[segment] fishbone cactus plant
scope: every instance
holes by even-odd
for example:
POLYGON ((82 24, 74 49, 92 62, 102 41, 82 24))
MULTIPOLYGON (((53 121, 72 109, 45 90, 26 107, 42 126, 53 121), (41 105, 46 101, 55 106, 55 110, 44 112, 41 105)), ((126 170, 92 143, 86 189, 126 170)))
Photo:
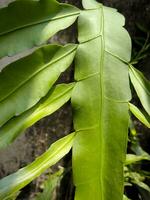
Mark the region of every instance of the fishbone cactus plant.
POLYGON ((33 53, 10 64, 3 69, 0 74, 0 149, 6 148, 9 145, 26 129, 42 118, 53 113, 71 99, 73 111, 74 132, 59 140, 52 144, 48 150, 31 164, 4 178, 0 182, 0 200, 7 200, 12 198, 25 186, 51 166, 57 162, 73 148, 72 160, 75 191, 75 200, 122 200, 124 187, 123 170, 126 154, 129 120, 129 110, 146 125, 150 128, 150 82, 136 69, 131 64, 131 41, 129 35, 123 26, 125 22, 124 17, 114 9, 106 7, 94 0, 82 0, 84 9, 80 10, 73 6, 66 4, 59 3, 54 0, 23 0, 14 2, 5 7, 0 10, 0 26, 0 57, 11 56, 34 47, 39 47, 33 53), (65 46, 49 44, 46 44, 49 38, 59 31, 68 27, 74 23, 78 17, 78 44, 69 44, 65 46), (71 64, 75 58, 75 82, 67 84, 64 83, 56 85, 55 82, 59 77, 71 64), (130 103, 131 97, 129 75, 133 85, 146 112, 141 111, 136 107, 130 103))

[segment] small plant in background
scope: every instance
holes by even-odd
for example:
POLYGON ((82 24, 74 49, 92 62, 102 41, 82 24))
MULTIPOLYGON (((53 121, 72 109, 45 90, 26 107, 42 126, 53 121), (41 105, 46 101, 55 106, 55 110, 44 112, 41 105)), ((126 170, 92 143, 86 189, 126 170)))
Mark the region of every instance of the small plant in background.
POLYGON ((130 139, 128 147, 128 152, 129 150, 130 154, 127 154, 126 160, 126 164, 124 169, 125 183, 125 192, 134 199, 141 199, 148 200, 150 196, 150 191, 149 182, 150 174, 148 166, 149 166, 150 162, 150 155, 142 149, 142 148, 139 142, 135 128, 131 128, 130 131, 130 139))
POLYGON ((138 62, 144 59, 149 55, 150 45, 150 31, 145 28, 140 24, 137 23, 137 27, 142 34, 143 35, 139 37, 135 37, 133 40, 133 42, 136 44, 133 46, 137 46, 135 49, 135 47, 133 48, 132 63, 134 64, 138 64, 138 62))
MULTIPOLYGON (((150 173, 149 169, 150 161, 150 155, 142 149, 139 139, 138 132, 134 123, 134 121, 137 126, 137 121, 135 117, 134 119, 130 124, 129 141, 128 148, 128 152, 131 154, 127 154, 126 163, 126 165, 124 169, 125 183, 125 190, 126 194, 130 196, 131 199, 141 200, 140 199, 146 200, 150 199, 150 173)), ((139 37, 135 37, 133 40, 133 50, 132 61, 131 61, 137 68, 144 59, 145 59, 149 56, 150 42, 149 31, 139 24, 137 24, 137 29, 141 36, 139 37)), ((140 108, 141 108, 144 115, 140 112, 141 114, 139 115, 140 119, 141 122, 148 127, 149 127, 150 118, 148 114, 144 112, 142 107, 140 103, 139 104, 140 108)), ((139 100, 133 90, 134 97, 133 102, 135 103, 139 100)), ((131 110, 132 112, 135 108, 137 111, 137 108, 132 105, 131 106, 131 110)), ((138 119, 137 113, 135 115, 138 119)), ((143 135, 142 135, 141 137, 147 137, 143 135)))
MULTIPOLYGON (((71 99, 73 111, 73 116, 74 132, 55 142, 44 154, 37 158, 34 162, 12 174, 4 178, 0 182, 0 199, 8 200, 14 198, 20 190, 67 154, 72 149, 72 159, 73 179, 75 187, 75 200, 123 200, 124 180, 123 171, 125 171, 125 183, 128 182, 128 185, 136 185, 149 191, 149 188, 144 181, 146 176, 142 175, 135 166, 137 161, 145 160, 149 160, 149 155, 142 151, 139 153, 135 147, 133 138, 131 141, 132 154, 128 154, 125 162, 126 155, 129 121, 129 109, 145 125, 150 129, 150 83, 139 70, 133 67, 135 63, 144 57, 146 51, 149 47, 147 43, 147 39, 143 48, 131 62, 131 40, 127 32, 124 28, 124 17, 114 9, 106 7, 94 0, 83 0, 82 2, 84 9, 80 10, 73 6, 66 4, 61 4, 54 0, 43 0, 39 1, 25 0, 17 1, 0 10, 0 33, 0 57, 11 56, 34 47, 40 47, 31 54, 5 67, 0 74, 0 148, 5 148, 9 145, 25 130, 44 117, 53 113, 71 99), (68 44, 64 46, 51 44, 45 45, 49 38, 59 31, 68 27, 74 23, 78 17, 78 44, 68 44), (67 84, 54 84, 60 76, 70 65, 75 59, 75 67, 74 82, 67 84), (143 107, 142 110, 130 102, 131 96, 129 76, 132 83, 143 107)), ((57 184, 57 175, 46 182, 44 192, 36 197, 37 199, 50 198, 51 192, 57 184)))
POLYGON ((54 192, 55 194, 56 192, 57 187, 60 185, 61 180, 63 176, 64 169, 62 167, 59 171, 54 173, 55 174, 50 174, 47 178, 47 179, 43 184, 42 182, 41 189, 44 191, 42 192, 37 194, 37 196, 33 199, 36 200, 54 200, 52 199, 56 198, 56 193, 54 196, 54 192))

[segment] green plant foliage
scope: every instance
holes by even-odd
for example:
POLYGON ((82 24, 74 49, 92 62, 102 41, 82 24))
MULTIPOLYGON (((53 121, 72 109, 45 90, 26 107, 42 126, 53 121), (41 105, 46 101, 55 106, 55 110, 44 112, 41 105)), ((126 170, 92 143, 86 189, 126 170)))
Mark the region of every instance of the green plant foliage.
POLYGON ((131 49, 131 43, 129 35, 123 27, 124 25, 124 18, 115 10, 101 5, 92 0, 83 0, 83 4, 86 9, 80 14, 78 26, 79 32, 79 38, 78 39, 80 43, 77 52, 75 66, 75 79, 78 81, 73 91, 72 98, 72 102, 74 110, 73 114, 74 118, 74 125, 76 133, 75 141, 73 147, 73 167, 74 181, 76 188, 75 200, 79 200, 83 199, 90 200, 110 200, 119 200, 123 199, 123 188, 124 184, 123 177, 123 165, 125 161, 127 139, 129 118, 128 111, 128 102, 131 98, 129 85, 128 66, 126 63, 130 61, 131 49))
POLYGON ((140 173, 129 171, 128 170, 125 174, 126 180, 128 177, 128 180, 129 178, 131 183, 136 185, 140 187, 141 188, 142 188, 150 193, 150 188, 145 182, 144 184, 145 176, 142 176, 140 173))
POLYGON ((145 153, 146 154, 141 155, 127 154, 126 156, 126 160, 125 164, 127 165, 131 164, 144 160, 149 160, 150 162, 150 155, 145 153))
POLYGON ((130 110, 134 115, 137 119, 138 119, 145 125, 149 128, 150 128, 150 116, 145 112, 143 112, 140 110, 134 105, 130 103, 129 106, 130 110))
POLYGON ((13 142, 16 137, 18 137, 18 135, 26 129, 31 126, 36 122, 43 118, 43 117, 47 116, 51 114, 57 110, 69 100, 71 96, 72 90, 74 86, 74 83, 70 83, 72 84, 62 84, 58 85, 50 90, 50 92, 37 104, 34 107, 27 111, 17 117, 13 118, 4 125, 0 130, 0 149, 3 148, 8 147, 6 146, 13 142))
POLYGON ((59 185, 62 178, 63 172, 64 171, 63 168, 61 169, 57 172, 54 174, 50 175, 48 179, 44 182, 43 187, 43 192, 38 194, 37 197, 33 200, 53 200, 53 194, 57 186, 59 185))
MULTIPOLYGON (((56 0, 41 0, 37 1, 25 0, 18 0, 8 6, 0 10, 0 32, 0 57, 13 55, 20 52, 38 45, 42 45, 53 35, 57 32, 71 25, 79 15, 78 26, 78 38, 79 44, 70 44, 65 46, 53 45, 48 45, 40 48, 30 55, 12 63, 2 70, 0 74, 0 148, 6 147, 9 144, 23 131, 44 117, 53 113, 68 101, 71 96, 73 111, 73 120, 75 132, 57 141, 42 155, 32 163, 13 174, 3 178, 0 182, 0 200, 9 200, 15 198, 19 191, 48 168, 53 165, 63 157, 73 147, 73 172, 75 188, 75 200, 111 200, 121 200, 128 197, 123 196, 124 182, 123 172, 125 168, 125 180, 128 185, 135 185, 149 191, 149 189, 145 182, 145 175, 140 172, 135 170, 134 167, 144 160, 149 161, 149 155, 142 150, 138 145, 131 145, 132 149, 132 154, 128 154, 125 162, 126 155, 129 121, 129 108, 134 115, 142 122, 149 127, 150 102, 150 84, 143 74, 130 65, 131 51, 131 40, 128 33, 124 28, 125 21, 123 16, 114 9, 106 7, 94 0, 82 0, 84 10, 80 11, 76 8, 70 5, 58 3, 56 0), (76 83, 64 84, 53 86, 59 77, 71 64, 75 55, 75 74, 74 76, 76 83), (147 113, 146 115, 133 105, 129 103, 131 96, 129 81, 129 72, 131 81, 147 113)), ((44 200, 48 196, 47 192, 51 192, 56 182, 47 182, 44 192, 38 197, 44 200), (50 191, 47 187, 51 187, 50 191)), ((136 61, 142 59, 149 47, 147 41, 143 51, 137 56, 136 61)), ((136 138, 136 130, 131 127, 132 132, 132 136, 136 138)))
POLYGON ((131 190, 133 186, 133 191, 134 191, 136 187, 138 195, 136 196, 140 197, 138 199, 148 200, 150 197, 149 187, 148 184, 147 184, 150 179, 150 174, 148 169, 143 166, 148 166, 148 164, 150 161, 150 155, 142 149, 142 148, 139 142, 138 135, 139 134, 134 134, 133 136, 130 129, 130 141, 128 146, 128 150, 135 154, 127 154, 126 161, 126 166, 124 167, 125 187, 125 192, 126 190, 126 186, 130 187, 131 190))
POLYGON ((0 121, 0 127, 7 121, 14 116, 19 115, 33 106, 44 96, 45 96, 55 82, 59 77, 61 73, 67 69, 70 65, 74 57, 76 50, 77 45, 71 44, 73 45, 68 45, 64 47, 55 45, 48 45, 39 49, 32 54, 13 63, 7 66, 0 74, 0 114, 1 112, 0 121))
POLYGON ((38 1, 24 0, 16 1, 12 3, 7 7, 0 9, 0 57, 7 56, 11 56, 22 51, 29 49, 35 46, 40 45, 44 43, 52 36, 57 32, 68 27, 75 21, 79 14, 79 10, 71 5, 63 4, 59 3, 54 0, 42 0, 38 1))
POLYGON ((133 66, 129 65, 129 68, 130 78, 133 85, 142 104, 149 116, 150 116, 150 83, 139 70, 135 69, 133 66))
POLYGON ((133 180, 132 181, 133 183, 146 190, 150 193, 150 187, 142 181, 146 178, 137 173, 132 173, 131 175, 130 173, 130 178, 131 176, 133 180))
POLYGON ((27 166, 21 169, 15 173, 8 176, 0 180, 0 200, 7 200, 15 193, 21 189, 42 173, 48 168, 53 165, 57 162, 64 156, 69 152, 72 146, 75 133, 73 133, 57 141, 53 144, 51 146, 44 154, 37 158, 34 162, 27 166))
POLYGON ((139 23, 135 24, 137 25, 138 31, 139 29, 142 34, 144 33, 144 36, 140 37, 137 37, 133 38, 134 42, 137 44, 140 49, 140 51, 139 49, 137 53, 137 50, 133 48, 132 62, 130 63, 135 64, 136 64, 140 61, 148 57, 150 53, 149 54, 150 50, 149 52, 150 48, 150 31, 148 30, 140 24, 139 23))

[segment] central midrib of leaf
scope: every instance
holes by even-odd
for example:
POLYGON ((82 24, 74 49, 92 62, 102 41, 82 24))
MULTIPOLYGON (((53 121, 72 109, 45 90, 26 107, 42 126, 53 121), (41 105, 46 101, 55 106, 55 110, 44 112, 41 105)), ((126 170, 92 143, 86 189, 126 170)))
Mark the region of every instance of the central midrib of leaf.
POLYGON ((37 25, 46 23, 58 20, 69 17, 71 17, 79 15, 79 12, 74 12, 76 13, 63 15, 55 17, 54 17, 51 19, 42 20, 34 23, 28 24, 25 25, 17 28, 11 29, 8 31, 0 33, 0 36, 3 36, 16 31, 26 28, 31 27, 37 25))
POLYGON ((98 144, 100 152, 99 159, 101 159, 97 162, 99 162, 99 178, 100 186, 99 191, 100 199, 103 200, 103 176, 102 178, 103 170, 103 155, 104 157, 103 150, 103 121, 104 103, 104 87, 103 76, 104 58, 104 51, 105 47, 104 38, 104 20, 103 7, 101 7, 97 9, 99 10, 102 9, 102 16, 100 20, 101 25, 101 29, 100 36, 99 36, 101 39, 101 46, 100 59, 101 57, 100 64, 100 75, 99 73, 100 79, 100 88, 99 99, 101 100, 100 105, 100 110, 99 127, 99 139, 98 144))

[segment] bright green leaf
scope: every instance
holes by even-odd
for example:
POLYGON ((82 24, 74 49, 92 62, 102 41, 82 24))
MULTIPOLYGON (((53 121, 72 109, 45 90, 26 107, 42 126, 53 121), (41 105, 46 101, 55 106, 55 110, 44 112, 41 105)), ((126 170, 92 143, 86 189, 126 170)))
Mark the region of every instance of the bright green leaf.
POLYGON ((146 184, 143 182, 134 182, 135 184, 142 188, 150 193, 150 187, 146 184))
POLYGON ((130 200, 127 196, 123 195, 123 200, 130 200))
POLYGON ((134 114, 134 116, 138 119, 145 125, 149 128, 150 128, 150 117, 147 113, 143 112, 140 110, 134 105, 130 103, 129 104, 130 111, 134 114))
POLYGON ((64 4, 59 3, 54 0, 42 0, 38 1, 24 0, 16 1, 8 5, 9 6, 1 9, 0 10, 0 57, 7 56, 11 56, 15 54, 38 45, 38 46, 44 43, 52 36, 57 32, 68 27, 75 21, 79 14, 79 9, 76 8, 70 5, 64 4))
POLYGON ((135 164, 137 162, 144 160, 149 160, 150 162, 150 155, 149 154, 137 155, 131 154, 127 154, 126 156, 126 160, 125 164, 127 165, 131 164, 135 164))
POLYGON ((129 83, 128 67, 127 63, 129 62, 131 54, 131 41, 127 31, 123 28, 125 20, 123 16, 118 13, 115 9, 105 7, 92 0, 84 0, 83 3, 87 10, 83 11, 80 15, 78 24, 79 30, 79 44, 76 55, 75 78, 78 81, 73 91, 72 100, 74 111, 74 126, 76 133, 76 135, 73 147, 73 168, 74 182, 76 187, 75 200, 92 200, 121 200, 123 197, 124 184, 123 167, 125 161, 128 132, 129 119, 128 108, 128 102, 131 97, 129 83))
POLYGON ((55 45, 48 45, 39 49, 32 54, 13 63, 4 68, 0 74, 0 114, 1 112, 0 119, 0 126, 2 125, 14 116, 20 115, 20 114, 29 109, 33 106, 44 96, 45 96, 55 82, 59 77, 70 65, 74 57, 76 51, 77 45, 71 44, 63 47, 55 45))
POLYGON ((75 133, 73 133, 57 141, 53 144, 51 146, 44 154, 37 158, 34 162, 23 168, 19 170, 15 173, 8 176, 0 180, 0 200, 8 200, 10 196, 11 196, 18 191, 24 187, 41 174, 48 168, 53 165, 57 162, 69 152, 73 144, 75 133))
POLYGON ((72 84, 61 84, 52 89, 47 95, 47 96, 42 99, 39 103, 32 108, 21 115, 18 116, 13 118, 9 121, 3 126, 1 127, 0 132, 0 149, 6 147, 14 141, 16 137, 26 129, 42 118, 51 114, 57 110, 69 100, 71 96, 72 90, 74 86, 74 83, 70 83, 72 84))
POLYGON ((146 79, 142 73, 138 70, 133 67, 134 66, 129 65, 129 68, 130 78, 133 85, 142 104, 145 109, 150 116, 150 81, 146 79))

